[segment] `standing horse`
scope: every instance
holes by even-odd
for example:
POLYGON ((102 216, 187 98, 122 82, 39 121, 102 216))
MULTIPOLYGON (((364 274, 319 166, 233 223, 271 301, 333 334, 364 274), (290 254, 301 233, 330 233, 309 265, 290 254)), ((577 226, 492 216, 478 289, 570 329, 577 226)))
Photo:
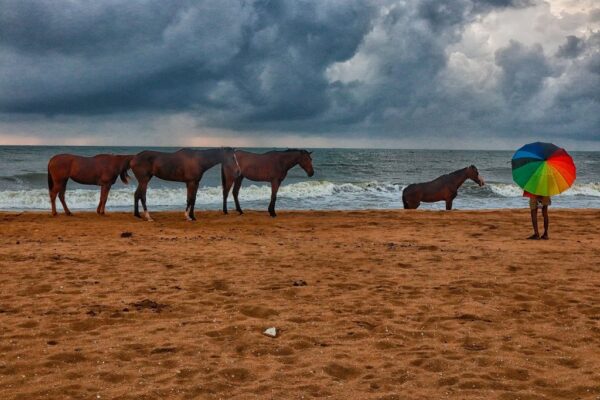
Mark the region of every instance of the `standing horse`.
POLYGON ((138 186, 135 192, 134 205, 134 215, 140 218, 138 204, 141 199, 145 217, 148 221, 152 221, 146 205, 146 196, 147 186, 150 180, 154 176, 164 180, 183 182, 187 185, 187 202, 185 216, 187 220, 195 220, 194 210, 197 192, 201 178, 207 170, 220 163, 223 169, 236 178, 240 172, 234 149, 227 147, 222 148, 203 150, 182 149, 173 153, 168 153, 153 151, 143 151, 137 154, 131 161, 131 167, 138 181, 138 186))
POLYGON ((402 199, 405 209, 417 209, 421 202, 429 202, 446 201, 446 210, 451 210, 453 199, 457 196, 457 192, 460 187, 467 179, 471 179, 480 186, 484 185, 483 179, 474 165, 458 170, 449 174, 443 175, 430 182, 413 184, 406 187, 403 191, 402 199))
POLYGON ((101 192, 100 201, 96 211, 101 215, 105 215, 105 207, 110 189, 118 177, 126 184, 128 183, 128 177, 127 172, 132 155, 116 155, 102 154, 91 157, 85 157, 68 154, 60 154, 52 157, 48 164, 48 184, 53 216, 57 215, 56 206, 56 196, 58 195, 66 215, 72 215, 65 201, 65 194, 67 182, 69 178, 80 184, 98 185, 101 186, 101 192))
POLYGON ((285 178, 289 169, 299 164, 305 171, 309 177, 313 177, 314 173, 312 162, 311 153, 305 150, 291 149, 283 151, 271 151, 263 154, 259 154, 238 150, 235 152, 237 157, 241 172, 238 177, 233 176, 225 170, 222 170, 223 202, 223 212, 227 215, 227 198, 230 189, 233 183, 233 195, 237 211, 241 214, 243 213, 238 200, 238 195, 243 179, 247 178, 253 181, 271 182, 271 199, 268 210, 272 217, 276 217, 275 208, 276 196, 281 183, 285 178))

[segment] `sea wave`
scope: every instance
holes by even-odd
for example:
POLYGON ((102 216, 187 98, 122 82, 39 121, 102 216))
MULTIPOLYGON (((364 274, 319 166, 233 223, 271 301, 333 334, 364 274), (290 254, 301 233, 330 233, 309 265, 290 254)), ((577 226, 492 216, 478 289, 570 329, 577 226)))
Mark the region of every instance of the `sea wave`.
MULTIPOLYGON (((600 197, 600 182, 593 182, 591 183, 581 183, 583 184, 576 183, 569 189, 561 194, 567 196, 581 196, 600 197)), ((514 184, 491 183, 487 185, 494 194, 504 197, 521 197, 523 194, 523 189, 514 184)))
MULTIPOLYGON (((358 183, 335 183, 327 181, 305 181, 281 186, 277 197, 288 204, 305 208, 326 208, 331 209, 340 208, 397 207, 401 200, 401 194, 405 185, 373 181, 358 183)), ((48 189, 29 189, 25 190, 0 190, 0 209, 7 210, 20 209, 31 210, 50 209, 48 189)), ((517 198, 522 196, 522 189, 513 184, 489 183, 483 189, 469 183, 464 186, 459 196, 461 200, 479 203, 495 199, 500 202, 507 198, 517 198)), ((149 207, 172 208, 179 208, 185 205, 186 197, 186 190, 183 185, 179 188, 148 188, 147 199, 149 207)), ((69 207, 76 209, 95 209, 98 203, 100 193, 99 189, 90 185, 89 189, 68 189, 66 196, 69 207)), ((241 202, 255 202, 268 203, 271 195, 270 185, 251 184, 243 186, 240 195, 241 202)), ((133 204, 134 185, 127 187, 118 187, 111 190, 107 206, 111 208, 130 208, 133 204)), ((220 186, 206 186, 199 189, 196 202, 200 206, 204 205, 219 206, 222 201, 222 190, 220 186)), ((600 183, 576 184, 562 195, 570 196, 600 197, 600 183)), ((230 194, 229 201, 233 200, 230 194)))
MULTIPOLYGON (((401 185, 383 184, 377 182, 336 184, 328 181, 307 181, 281 186, 278 193, 278 198, 296 200, 316 200, 334 197, 346 197, 358 194, 383 195, 392 195, 397 198, 403 189, 401 185)), ((8 190, 0 191, 0 209, 49 209, 48 189, 30 189, 28 190, 8 190)), ((147 194, 147 201, 149 206, 171 207, 185 205, 186 189, 182 188, 149 188, 147 194)), ((99 200, 99 188, 75 189, 67 190, 66 199, 70 208, 77 209, 92 209, 96 207, 99 200)), ((240 201, 269 201, 271 194, 271 186, 254 184, 242 187, 240 194, 240 201)), ((126 188, 115 188, 110 191, 107 207, 130 207, 133 203, 134 186, 126 188)), ((200 187, 197 196, 197 204, 217 204, 222 202, 222 187, 200 187)))

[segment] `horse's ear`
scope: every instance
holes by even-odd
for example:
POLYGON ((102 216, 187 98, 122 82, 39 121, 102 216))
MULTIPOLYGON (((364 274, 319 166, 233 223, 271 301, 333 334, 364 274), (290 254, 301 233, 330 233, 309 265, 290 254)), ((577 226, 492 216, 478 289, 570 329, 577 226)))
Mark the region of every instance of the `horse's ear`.
POLYGON ((310 156, 313 152, 314 151, 309 151, 308 153, 310 156))

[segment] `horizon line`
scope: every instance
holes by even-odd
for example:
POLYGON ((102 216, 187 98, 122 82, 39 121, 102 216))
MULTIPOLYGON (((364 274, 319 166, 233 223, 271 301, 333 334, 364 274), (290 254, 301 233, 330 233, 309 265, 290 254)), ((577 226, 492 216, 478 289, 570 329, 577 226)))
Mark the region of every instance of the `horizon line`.
MULTIPOLYGON (((85 148, 94 148, 98 147, 109 148, 122 148, 126 147, 135 148, 163 148, 167 149, 178 148, 208 148, 231 147, 235 148, 268 149, 284 149, 297 148, 297 146, 284 147, 276 146, 214 146, 170 146, 158 145, 154 146, 134 145, 77 145, 37 144, 0 144, 0 147, 62 147, 85 148)), ((509 148, 498 148, 494 149, 486 148, 454 148, 450 149, 446 148, 429 148, 425 147, 421 148, 401 147, 305 147, 309 149, 322 150, 396 150, 419 151, 514 151, 517 149, 509 148)), ((570 150, 570 152, 600 152, 600 150, 570 150)))

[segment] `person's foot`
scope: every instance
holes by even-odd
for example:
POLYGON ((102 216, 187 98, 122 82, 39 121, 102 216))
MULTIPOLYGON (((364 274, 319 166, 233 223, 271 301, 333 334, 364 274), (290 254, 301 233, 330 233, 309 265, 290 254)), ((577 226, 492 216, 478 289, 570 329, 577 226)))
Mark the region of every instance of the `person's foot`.
POLYGON ((548 234, 546 231, 541 237, 542 240, 548 240, 549 238, 548 234))
POLYGON ((526 239, 531 240, 539 240, 540 238, 539 234, 535 233, 526 239))

